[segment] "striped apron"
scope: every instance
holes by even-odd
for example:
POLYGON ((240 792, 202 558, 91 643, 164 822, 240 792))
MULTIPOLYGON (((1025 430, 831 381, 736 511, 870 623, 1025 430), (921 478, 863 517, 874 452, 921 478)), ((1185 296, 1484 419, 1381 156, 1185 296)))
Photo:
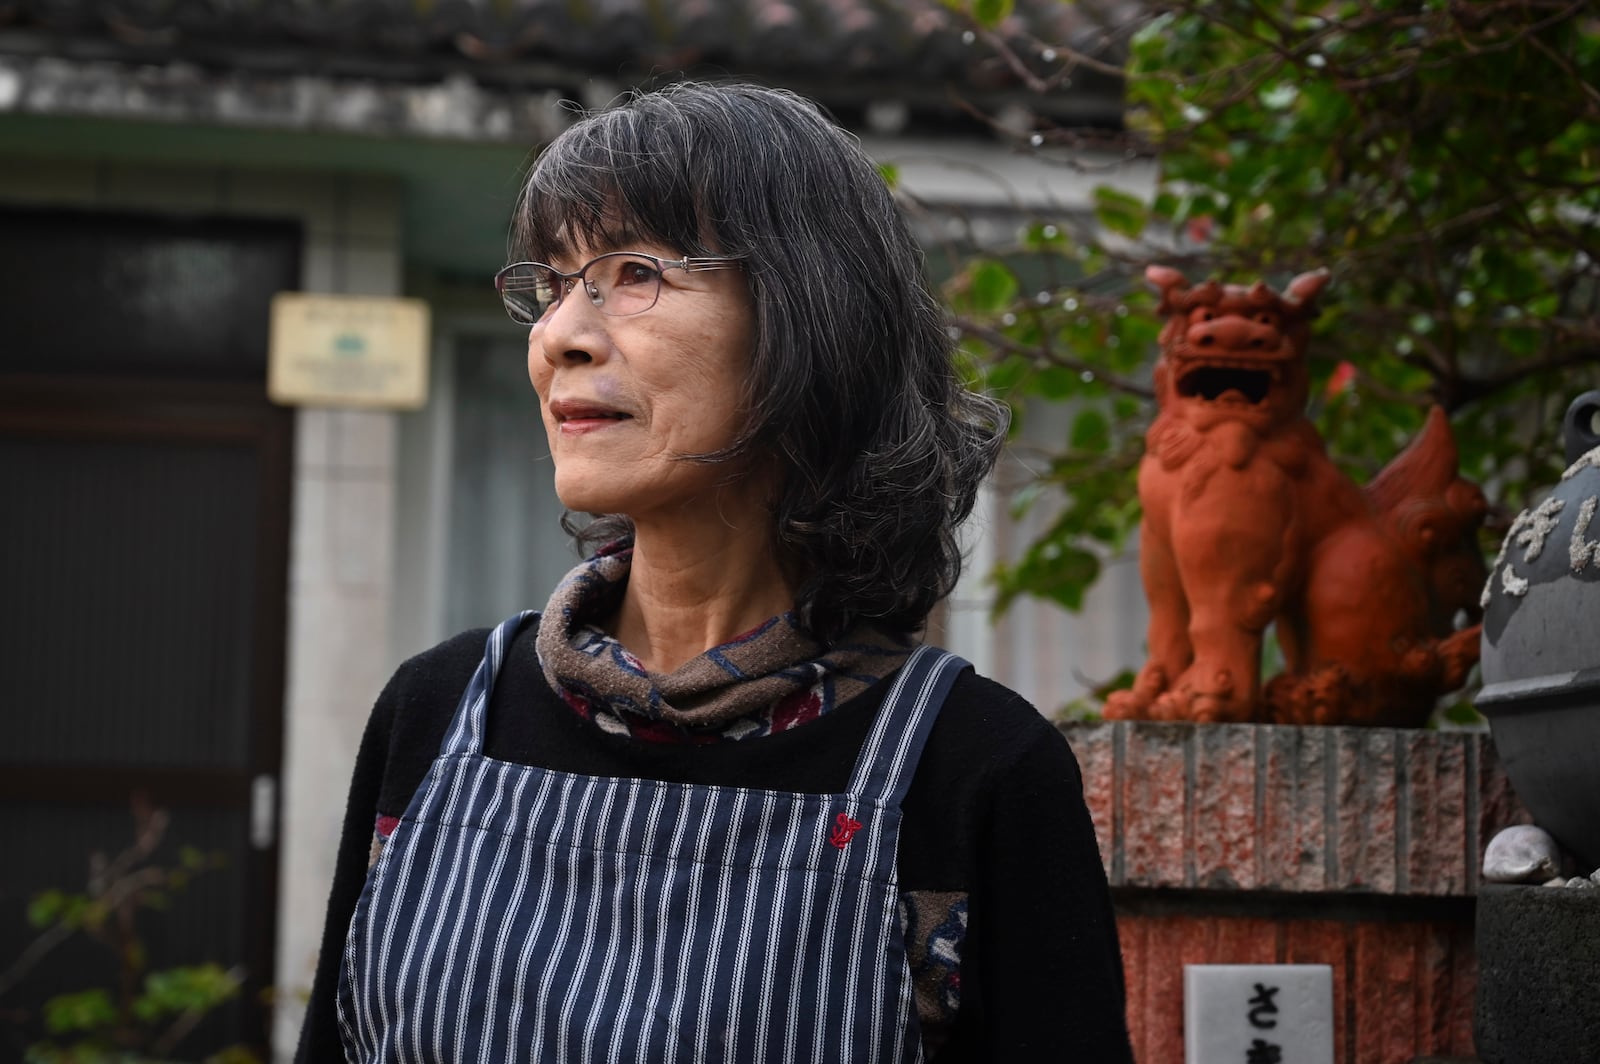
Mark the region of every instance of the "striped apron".
POLYGON ((920 1062, 922 1051, 898 910, 896 859, 901 803, 944 696, 965 662, 935 648, 919 647, 897 674, 842 795, 817 795, 579 775, 497 761, 482 755, 487 704, 507 646, 531 612, 499 625, 458 709, 438 757, 369 876, 352 919, 340 976, 338 1012, 347 1058, 352 1061, 458 1062, 547 1061, 581 1064, 624 1062, 884 1062, 920 1062))

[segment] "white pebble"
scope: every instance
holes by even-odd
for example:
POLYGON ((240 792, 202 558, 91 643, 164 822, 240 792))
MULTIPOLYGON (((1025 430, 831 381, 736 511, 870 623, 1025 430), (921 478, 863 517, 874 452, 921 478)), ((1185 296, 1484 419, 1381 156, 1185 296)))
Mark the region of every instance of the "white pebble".
POLYGON ((1486 848, 1483 861, 1483 877, 1491 883, 1516 883, 1545 881, 1558 874, 1560 869, 1560 850, 1555 840, 1549 833, 1534 825, 1514 825, 1497 833, 1486 848))

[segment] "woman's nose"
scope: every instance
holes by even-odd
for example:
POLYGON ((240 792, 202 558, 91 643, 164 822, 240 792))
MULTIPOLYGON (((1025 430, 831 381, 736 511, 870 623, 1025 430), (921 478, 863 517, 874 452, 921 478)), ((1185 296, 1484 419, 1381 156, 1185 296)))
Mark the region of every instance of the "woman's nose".
POLYGON ((581 290, 569 293, 534 327, 541 334, 536 338, 544 358, 552 367, 593 362, 603 359, 610 343, 605 327, 605 318, 581 290))

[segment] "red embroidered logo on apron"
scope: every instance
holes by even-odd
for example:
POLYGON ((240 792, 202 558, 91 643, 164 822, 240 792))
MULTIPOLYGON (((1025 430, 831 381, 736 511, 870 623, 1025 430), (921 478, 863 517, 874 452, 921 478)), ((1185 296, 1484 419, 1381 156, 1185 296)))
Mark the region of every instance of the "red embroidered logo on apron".
POLYGON ((830 844, 839 849, 843 849, 850 841, 862 826, 860 822, 853 819, 846 813, 842 812, 837 815, 829 840, 830 844))

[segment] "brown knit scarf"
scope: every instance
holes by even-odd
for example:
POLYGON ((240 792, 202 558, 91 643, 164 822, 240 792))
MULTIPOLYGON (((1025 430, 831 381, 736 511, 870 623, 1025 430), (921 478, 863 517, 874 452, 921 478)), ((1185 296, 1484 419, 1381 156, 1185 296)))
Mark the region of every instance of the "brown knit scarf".
POLYGON ((912 649, 911 642, 863 625, 827 648, 802 631, 792 610, 772 618, 757 627, 686 662, 670 674, 651 673, 601 626, 619 607, 631 567, 632 543, 623 541, 605 548, 570 572, 556 588, 539 622, 537 652, 548 683, 575 709, 610 731, 658 741, 709 741, 741 739, 783 731, 824 714, 896 670, 912 649))

